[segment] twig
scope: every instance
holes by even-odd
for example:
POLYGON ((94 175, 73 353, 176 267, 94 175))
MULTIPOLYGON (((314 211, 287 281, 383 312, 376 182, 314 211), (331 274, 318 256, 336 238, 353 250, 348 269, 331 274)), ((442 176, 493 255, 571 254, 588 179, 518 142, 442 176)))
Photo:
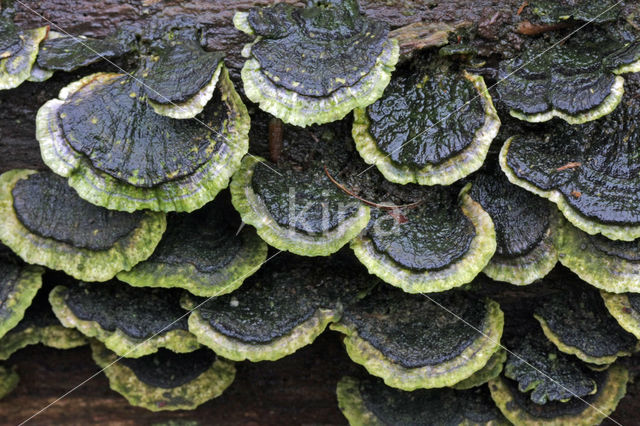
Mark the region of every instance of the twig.
POLYGON ((544 25, 538 24, 534 24, 527 20, 519 23, 517 29, 518 33, 525 35, 533 36, 548 32, 566 28, 570 26, 570 24, 566 22, 555 24, 544 25))
POLYGON ((381 204, 370 201, 363 198, 359 196, 334 179, 329 172, 325 164, 324 169, 325 173, 332 183, 336 185, 340 189, 347 194, 353 197, 370 206, 381 209, 387 210, 410 209, 422 204, 422 200, 414 202, 409 204, 399 205, 395 205, 381 204))

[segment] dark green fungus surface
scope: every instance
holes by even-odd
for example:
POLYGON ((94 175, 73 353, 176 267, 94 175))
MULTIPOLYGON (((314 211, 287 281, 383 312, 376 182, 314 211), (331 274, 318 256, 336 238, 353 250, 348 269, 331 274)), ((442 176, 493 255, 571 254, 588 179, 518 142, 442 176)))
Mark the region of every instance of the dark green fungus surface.
POLYGON ((126 213, 109 210, 95 206, 80 198, 74 190, 68 186, 65 179, 50 172, 41 172, 29 176, 17 182, 11 191, 14 201, 13 205, 17 218, 29 231, 42 237, 53 239, 78 247, 95 251, 107 250, 120 240, 126 237, 137 228, 144 216, 143 212, 126 213))
POLYGON ((144 212, 132 213, 117 212, 95 206, 80 198, 64 179, 50 172, 38 172, 26 170, 13 170, 0 175, 0 213, 5 221, 0 230, 0 239, 27 262, 42 265, 88 281, 106 281, 122 270, 130 269, 139 262, 149 257, 160 240, 166 226, 166 220, 163 213, 144 212))
POLYGON ((134 358, 152 353, 163 347, 182 353, 195 351, 198 347, 195 337, 188 332, 187 316, 180 306, 180 293, 176 290, 167 289, 135 288, 114 280, 106 283, 79 283, 70 287, 58 286, 51 292, 50 299, 54 312, 64 326, 76 328, 89 337, 95 337, 119 355, 134 358))
POLYGON ((12 21, 12 20, 5 17, 0 17, 0 58, 5 58, 13 56, 21 50, 24 44, 24 40, 20 36, 19 30, 12 21))
POLYGON ((234 176, 230 186, 233 204, 245 223, 253 225, 262 239, 276 248, 307 256, 325 256, 337 251, 357 235, 368 224, 370 217, 369 207, 343 192, 329 177, 327 173, 334 176, 348 164, 348 149, 345 143, 348 137, 342 128, 328 125, 311 129, 301 129, 290 126, 284 127, 283 146, 288 152, 283 154, 276 165, 258 157, 245 157, 240 170, 234 176), (323 145, 319 146, 316 140, 321 140, 323 145))
POLYGON ((402 184, 412 182, 429 185, 438 184, 449 184, 475 171, 482 165, 490 145, 500 126, 500 122, 482 77, 435 69, 427 72, 417 72, 395 78, 386 89, 383 96, 365 109, 356 109, 353 131, 353 136, 358 150, 366 163, 375 164, 388 180, 402 184))
POLYGON ((531 6, 535 14, 539 16, 542 22, 549 23, 554 23, 571 19, 596 23, 601 23, 615 21, 620 13, 621 7, 620 3, 612 0, 537 0, 531 2, 531 6))
POLYGON ((281 253, 277 259, 266 264, 237 291, 202 303, 202 300, 187 298, 185 307, 198 309, 189 317, 189 328, 198 338, 201 343, 210 347, 217 353, 229 359, 236 360, 248 359, 252 361, 274 360, 290 354, 299 348, 312 342, 325 328, 329 322, 339 318, 343 304, 349 303, 377 281, 368 277, 356 265, 331 258, 314 260, 281 253), (351 273, 356 269, 360 274, 351 273))
POLYGON ((529 284, 549 273, 559 259, 555 244, 558 222, 550 203, 523 189, 510 183, 499 170, 477 174, 469 195, 479 203, 491 217, 495 227, 497 246, 493 257, 483 272, 493 279, 519 285, 529 284))
POLYGON ((371 377, 357 379, 350 377, 343 377, 338 384, 337 391, 339 407, 351 425, 395 425, 400 426, 436 424, 441 425, 507 425, 506 421, 491 399, 488 389, 484 387, 463 391, 448 389, 431 390, 425 389, 408 392, 388 387, 381 380, 371 377))
POLYGON ((618 322, 622 328, 633 334, 636 338, 640 338, 640 294, 634 293, 627 293, 617 294, 604 292, 600 292, 607 308, 611 314, 618 322))
POLYGON ((121 56, 128 52, 130 48, 119 40, 117 36, 108 37, 104 39, 98 39, 81 36, 73 36, 65 35, 51 31, 48 37, 42 44, 39 51, 37 59, 37 65, 42 69, 48 71, 62 71, 69 72, 94 63, 106 58, 109 59, 121 56))
POLYGON ((23 319, 0 340, 0 360, 6 360, 15 352, 29 345, 41 344, 58 349, 70 349, 87 344, 87 338, 76 330, 64 327, 53 313, 48 298, 48 291, 41 289, 36 296, 26 311, 23 319))
POLYGON ((498 378, 490 383, 490 391, 493 399, 506 418, 514 424, 531 426, 543 424, 557 426, 572 424, 597 425, 614 411, 618 403, 625 396, 629 374, 625 367, 615 365, 604 371, 600 372, 593 372, 593 378, 597 391, 593 394, 584 396, 580 398, 571 398, 568 402, 552 401, 542 404, 538 404, 530 399, 528 395, 519 391, 517 383, 508 379, 498 378))
POLYGON ((152 411, 193 409, 205 402, 221 395, 226 388, 233 382, 235 375, 235 368, 232 363, 217 357, 216 354, 207 349, 201 349, 188 353, 179 354, 162 348, 156 353, 135 359, 119 358, 97 342, 92 342, 92 355, 97 364, 103 368, 112 389, 121 394, 134 406, 140 406, 152 411))
POLYGON ((562 228, 559 248, 561 255, 560 261, 588 283, 605 291, 615 293, 619 293, 640 291, 640 239, 629 241, 611 240, 599 234, 590 235, 566 223, 562 228))
POLYGON ((237 28, 258 38, 244 50, 249 59, 241 72, 247 96, 265 110, 291 124, 302 125, 330 122, 341 118, 355 107, 368 105, 381 95, 398 58, 398 47, 396 41, 388 39, 388 26, 383 21, 370 21, 361 14, 357 0, 331 1, 310 1, 305 9, 282 3, 235 14, 234 21, 237 28))
POLYGON ((504 376, 518 383, 519 394, 521 392, 536 404, 546 404, 556 401, 566 402, 573 397, 579 398, 594 394, 597 390, 596 373, 574 357, 565 354, 557 350, 552 343, 547 340, 540 330, 532 330, 521 339, 515 340, 504 367, 504 376))
POLYGON ((608 114, 616 108, 622 98, 624 90, 624 79, 617 74, 637 71, 640 67, 640 43, 623 44, 609 39, 594 32, 587 36, 579 34, 566 42, 555 47, 542 46, 538 49, 530 49, 518 58, 503 61, 500 66, 499 78, 501 82, 497 87, 500 98, 511 110, 511 115, 523 120, 534 122, 546 121, 557 116, 575 125, 596 119, 608 114))
POLYGON ((137 79, 121 74, 98 73, 84 78, 61 90, 60 98, 49 101, 39 110, 37 118, 37 134, 44 160, 56 173, 69 178, 69 183, 84 198, 95 204, 116 210, 132 211, 145 208, 160 211, 192 211, 204 205, 228 184, 229 177, 239 166, 241 158, 247 151, 249 120, 246 109, 233 87, 226 70, 222 69, 214 97, 197 120, 179 120, 157 114, 147 101, 141 77, 137 79))
POLYGON ((340 321, 332 326, 346 335, 345 342, 347 351, 352 360, 365 366, 370 374, 382 377, 387 385, 406 390, 421 388, 450 386, 470 376, 483 367, 498 348, 503 322, 502 313, 495 302, 482 299, 468 293, 453 290, 428 297, 410 294, 384 286, 356 303, 347 307, 340 321))
POLYGON ((571 126, 561 123, 542 130, 513 137, 506 142, 501 151, 500 164, 510 181, 556 203, 566 218, 576 226, 589 234, 600 233, 610 239, 630 241, 640 237, 640 193, 636 190, 640 185, 640 162, 636 153, 640 146, 640 130, 637 126, 637 118, 640 111, 640 103, 629 96, 614 113, 599 121, 581 126, 571 126))
POLYGON ((206 348, 202 348, 187 354, 178 354, 165 349, 160 349, 157 353, 140 358, 123 358, 120 362, 127 367, 131 369, 139 380, 153 387, 169 389, 180 386, 192 381, 199 376, 210 367, 216 359, 216 354, 206 348))
POLYGON ((375 274, 387 282, 411 293, 442 291, 470 282, 488 263, 495 250, 495 231, 489 215, 468 195, 468 188, 464 189, 458 197, 450 189, 443 187, 431 187, 420 190, 420 199, 409 208, 399 209, 400 215, 395 217, 387 210, 375 209, 365 231, 350 243, 356 255, 371 273, 375 274))
POLYGON ((637 338, 623 329, 609 313, 598 291, 591 286, 566 283, 558 294, 544 300, 536 310, 536 317, 540 323, 546 336, 562 351, 576 356, 586 362, 597 364, 611 364, 618 356, 627 356, 634 352, 637 346, 637 338))
POLYGON ((246 227, 237 233, 240 222, 226 200, 217 199, 203 208, 191 214, 177 213, 169 214, 167 230, 154 253, 148 260, 137 265, 131 271, 119 273, 118 278, 134 286, 149 287, 177 287, 184 288, 197 295, 209 297, 222 295, 238 288, 249 275, 256 271, 265 260, 267 255, 267 246, 256 234, 252 228, 246 227))
POLYGON ((42 284, 42 275, 44 271, 42 268, 33 266, 26 265, 6 247, 0 243, 0 338, 17 325, 22 319, 26 311, 42 284))
POLYGON ((22 30, 16 27, 9 16, 0 16, 0 90, 11 89, 17 87, 25 81, 30 78, 32 69, 36 60, 40 44, 47 36, 49 28, 48 26, 38 28, 30 30, 22 30))
POLYGON ((251 52, 260 64, 263 72, 280 86, 303 95, 320 97, 328 95, 340 88, 352 86, 374 67, 388 36, 388 25, 382 21, 371 21, 361 15, 357 0, 342 1, 310 2, 311 6, 303 9, 282 3, 266 8, 254 8, 250 10, 247 19, 255 34, 263 37, 252 45, 251 52))
POLYGON ((185 103, 211 82, 217 72, 224 56, 221 52, 205 52, 197 41, 184 38, 166 42, 163 46, 156 48, 148 59, 143 72, 147 86, 145 90, 150 101, 160 104, 185 103))

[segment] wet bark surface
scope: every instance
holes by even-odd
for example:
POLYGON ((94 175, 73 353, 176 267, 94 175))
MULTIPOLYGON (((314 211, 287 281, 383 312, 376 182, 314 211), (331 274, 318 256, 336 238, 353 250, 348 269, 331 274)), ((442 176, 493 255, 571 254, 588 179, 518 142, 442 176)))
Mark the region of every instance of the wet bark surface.
MULTIPOLYGON (((338 409, 334 386, 342 375, 362 373, 363 369, 350 361, 342 347, 338 333, 326 332, 313 345, 277 362, 239 363, 236 382, 219 398, 209 402, 194 411, 154 413, 130 406, 124 398, 109 389, 107 379, 101 373, 35 418, 30 424, 159 424, 169 420, 198 421, 204 424, 255 425, 262 424, 346 424, 338 409)), ((76 35, 103 37, 123 25, 149 25, 155 20, 186 15, 203 24, 208 49, 225 51, 227 64, 238 89, 239 71, 243 62, 239 52, 251 38, 236 30, 231 21, 235 10, 246 10, 251 6, 269 4, 269 0, 193 0, 189 1, 165 0, 16 0, 17 22, 25 29, 53 22, 52 29, 76 35)), ((468 41, 476 51, 489 60, 515 55, 525 47, 528 39, 518 29, 520 25, 534 19, 527 7, 518 15, 524 0, 361 0, 361 6, 366 16, 387 21, 395 29, 417 22, 444 23, 466 28, 468 41)), ((34 346, 14 354, 9 363, 17 366, 21 381, 16 391, 0 402, 0 424, 18 424, 46 406, 97 372, 87 347, 66 351, 34 346)), ((35 135, 35 115, 41 105, 58 94, 62 87, 94 71, 114 71, 112 64, 100 63, 78 73, 58 73, 46 83, 26 83, 16 89, 0 92, 0 173, 13 168, 44 169, 35 135)), ((507 286, 499 301, 516 329, 521 318, 531 318, 528 308, 539 293, 507 286)), ((624 425, 640 424, 637 414, 640 410, 640 383, 635 382, 613 417, 624 425)), ((640 8, 635 2, 627 2, 624 12, 635 24, 639 24, 640 8)), ((634 371, 640 370, 640 357, 627 361, 634 371)))

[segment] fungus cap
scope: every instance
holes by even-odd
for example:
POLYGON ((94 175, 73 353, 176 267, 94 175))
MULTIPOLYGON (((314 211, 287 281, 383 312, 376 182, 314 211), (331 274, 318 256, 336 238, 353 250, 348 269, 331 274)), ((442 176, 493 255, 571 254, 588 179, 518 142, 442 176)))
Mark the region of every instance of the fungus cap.
POLYGON ((78 191, 79 195, 94 204, 117 210, 194 211, 210 201, 228 184, 230 176, 236 171, 248 149, 249 115, 229 78, 227 70, 222 68, 214 97, 198 120, 178 120, 156 114, 147 102, 143 80, 120 74, 99 73, 84 78, 62 89, 60 98, 49 101, 39 110, 36 120, 36 135, 40 143, 43 160, 55 173, 69 178, 69 184, 78 191), (162 142, 163 150, 158 147, 158 141, 162 142))
POLYGON ((160 240, 166 226, 165 214, 150 212, 129 213, 112 211, 91 204, 81 199, 75 191, 69 187, 64 179, 49 172, 38 172, 27 170, 13 170, 0 175, 0 214, 5 221, 0 230, 0 239, 26 262, 46 266, 51 269, 61 270, 76 278, 91 281, 107 281, 121 271, 130 269, 139 262, 148 258, 160 240))
POLYGON ((423 185, 448 185, 477 170, 483 163, 492 140, 498 133, 500 121, 482 77, 465 73, 459 74, 435 69, 395 78, 386 89, 382 97, 366 108, 357 108, 354 112, 353 136, 357 149, 365 162, 375 165, 388 180, 402 184, 413 182, 423 185))
POLYGON ((345 334, 344 343, 349 357, 355 362, 364 366, 370 374, 381 377, 388 386, 408 391, 423 388, 434 388, 451 386, 468 378, 483 368, 498 349, 503 327, 503 314, 496 302, 455 290, 431 296, 413 295, 388 287, 383 287, 346 308, 341 319, 330 327, 345 334), (452 315, 450 311, 456 312, 457 316, 452 315))
POLYGON ((49 295, 50 303, 56 316, 65 327, 76 328, 86 336, 95 338, 105 344, 107 348, 124 357, 136 358, 157 352, 161 348, 166 348, 179 353, 191 352, 200 348, 196 338, 188 332, 187 316, 179 303, 180 293, 176 290, 144 288, 135 288, 114 280, 107 283, 80 283, 70 286, 56 286, 49 295))
POLYGON ((119 358, 98 342, 94 341, 91 344, 93 360, 102 368, 109 381, 110 388, 124 396, 131 405, 138 406, 153 411, 180 410, 191 410, 206 402, 219 396, 230 386, 235 377, 235 367, 232 363, 219 357, 214 353, 205 348, 193 352, 180 354, 163 349, 154 354, 135 359, 119 358))
POLYGON ((326 123, 341 119, 354 108, 365 106, 378 99, 387 85, 400 53, 396 40, 388 39, 388 26, 382 22, 369 20, 361 15, 357 0, 338 1, 332 0, 327 2, 309 1, 307 8, 298 8, 283 3, 261 8, 253 8, 248 12, 237 12, 233 21, 237 28, 257 37, 254 42, 246 46, 244 52, 248 58, 242 70, 242 76, 247 96, 261 108, 288 123, 303 126, 315 123, 326 123))

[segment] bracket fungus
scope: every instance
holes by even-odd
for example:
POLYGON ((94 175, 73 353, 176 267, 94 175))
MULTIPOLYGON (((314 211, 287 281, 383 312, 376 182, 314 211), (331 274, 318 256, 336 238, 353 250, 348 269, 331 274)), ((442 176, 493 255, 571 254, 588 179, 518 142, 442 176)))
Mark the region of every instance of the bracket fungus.
MULTIPOLYGON (((42 276, 44 272, 43 268, 36 266, 26 265, 5 247, 0 242, 0 339, 23 319, 25 312, 31 303, 36 294, 42 285, 42 276)), ((4 227, 3 223, 0 227, 0 230, 4 227)))
POLYGON ((259 157, 245 157, 239 170, 234 176, 230 186, 233 204, 245 223, 253 225, 261 238, 274 247, 304 256, 326 256, 337 251, 357 235, 368 223, 370 215, 368 206, 355 202, 333 184, 326 175, 321 165, 300 171, 293 167, 277 167, 278 174, 259 164, 265 160, 259 157))
POLYGON ((640 294, 634 293, 613 294, 602 291, 601 295, 609 312, 618 322, 622 328, 631 333, 638 339, 640 339, 640 294))
POLYGON ((339 331, 345 335, 344 343, 349 357, 355 362, 364 366, 371 375, 381 377, 388 386, 410 391, 421 388, 433 388, 451 386, 469 377, 483 368, 498 349, 503 327, 503 314, 496 302, 456 290, 427 297, 423 295, 412 295, 390 287, 383 286, 357 302, 346 307, 340 320, 331 325, 332 329, 339 331), (446 310, 455 311, 455 316, 446 310))
POLYGON ((378 280, 343 273, 349 266, 333 258, 313 260, 282 253, 279 258, 266 264, 239 289, 231 294, 204 301, 185 295, 182 306, 193 311, 189 319, 189 330, 196 335, 200 343, 209 347, 222 356, 235 361, 249 360, 253 361, 276 360, 291 354, 300 348, 313 342, 325 329, 329 323, 339 319, 344 305, 350 302, 378 280))
POLYGON ((423 185, 448 185, 468 175, 482 166, 492 141, 498 133, 500 122, 483 78, 466 72, 458 73, 433 66, 428 69, 414 72, 407 76, 394 77, 381 98, 366 108, 357 108, 354 112, 353 139, 360 154, 367 163, 374 164, 389 181, 402 184, 411 182, 423 185))
POLYGON ((621 74, 640 71, 640 42, 632 42, 624 43, 612 40, 593 31, 588 37, 580 33, 571 38, 565 43, 528 50, 518 58, 503 61, 500 65, 497 90, 501 101, 510 109, 510 114, 519 119, 532 122, 542 122, 558 117, 572 124, 579 124, 594 120, 611 113, 621 101, 624 91, 624 79, 621 74))
POLYGON ((0 365, 0 400, 12 392, 17 386, 19 381, 19 377, 16 371, 16 367, 9 367, 4 365, 0 365))
POLYGON ((165 289, 135 288, 114 280, 107 283, 79 283, 69 286, 57 286, 50 292, 49 299, 54 312, 64 327, 75 328, 87 336, 96 338, 107 346, 106 347, 120 356, 136 358, 156 352, 163 347, 179 353, 191 352, 199 348, 196 338, 188 332, 187 316, 179 303, 180 293, 176 290, 165 289))
POLYGON ((210 201, 228 184, 231 175, 236 171, 248 149, 249 115, 229 78, 227 70, 222 67, 214 96, 197 120, 179 120, 157 114, 148 102, 145 72, 140 70, 132 77, 125 74, 99 73, 85 77, 62 89, 58 99, 51 100, 41 107, 36 117, 36 134, 44 161, 55 173, 68 178, 70 184, 84 198, 94 204, 115 210, 131 211, 145 209, 160 211, 194 211, 210 201))
POLYGON ((108 379, 111 388, 125 397, 131 405, 142 407, 152 411, 175 410, 189 410, 221 395, 231 384, 235 377, 235 368, 233 363, 218 357, 215 353, 205 348, 188 353, 179 354, 162 348, 156 353, 139 358, 119 358, 100 343, 93 341, 91 345, 93 359, 103 370, 108 379))
POLYGON ((388 26, 385 22, 371 20, 361 15, 357 0, 333 1, 308 0, 306 9, 282 3, 235 13, 234 20, 235 27, 250 35, 256 36, 254 42, 246 46, 243 52, 247 59, 241 73, 246 95, 262 109, 290 124, 301 126, 326 123, 341 119, 356 107, 364 107, 379 98, 387 85, 400 55, 397 41, 388 37, 388 26))
POLYGON ((607 310, 598 290, 585 284, 569 283, 563 283, 563 290, 546 299, 537 307, 534 315, 539 322, 546 337, 551 341, 563 352, 574 355, 586 362, 598 365, 612 364, 618 357, 629 356, 640 348, 637 338, 623 329, 607 310))
POLYGON ((540 330, 531 330, 519 338, 512 346, 512 352, 508 355, 503 372, 504 376, 517 384, 518 392, 526 395, 532 402, 541 406, 555 402, 567 402, 572 398, 581 398, 594 394, 598 389, 595 378, 597 374, 576 358, 562 353, 549 341, 545 337, 540 330))
POLYGON ((25 313, 24 317, 19 323, 0 339, 0 360, 7 360, 14 353, 27 346, 39 344, 58 349, 70 349, 88 344, 86 337, 75 329, 70 329, 63 326, 54 314, 49 303, 47 289, 43 288, 38 293, 25 313))
POLYGON ((369 224, 361 234, 351 241, 350 245, 356 255, 369 271, 390 284, 410 293, 435 292, 447 290, 468 283, 485 268, 497 248, 494 226, 489 216, 469 194, 470 186, 465 186, 457 197, 448 187, 429 187, 413 188, 422 202, 402 212, 404 220, 397 221, 392 217, 384 217, 390 212, 378 209, 373 210, 369 224))
POLYGON ((571 19, 599 24, 614 21, 618 18, 621 8, 620 2, 613 0, 536 0, 531 2, 531 6, 534 14, 538 16, 543 23, 555 23, 571 19))
POLYGON ((81 199, 75 191, 69 187, 64 179, 50 172, 38 172, 27 170, 12 170, 0 175, 0 215, 4 221, 0 229, 0 240, 28 263, 43 265, 51 269, 61 270, 78 279, 90 281, 107 281, 121 271, 130 269, 139 262, 149 257, 160 240, 166 226, 165 214, 150 212, 125 213, 113 211, 93 205, 81 199))
POLYGON ((362 425, 380 426, 385 425, 428 425, 457 426, 462 425, 505 426, 509 424, 494 404, 487 388, 483 387, 464 391, 448 389, 424 389, 408 392, 388 387, 380 380, 372 377, 358 378, 346 376, 337 383, 337 395, 339 407, 351 426, 362 425))
POLYGON ((611 293, 640 292, 640 239, 628 241, 611 240, 599 234, 590 235, 566 222, 562 227, 558 241, 558 248, 561 255, 560 259, 561 263, 570 269, 583 280, 594 286, 611 293))
MULTIPOLYGON (((277 155, 270 155, 272 162, 256 156, 246 156, 239 171, 234 176, 230 185, 233 205, 240 214, 244 222, 255 227, 259 236, 274 248, 305 256, 326 256, 337 251, 357 235, 366 225, 370 218, 370 208, 346 193, 335 183, 331 176, 350 166, 351 153, 348 145, 352 143, 348 125, 344 122, 304 129, 292 126, 283 126, 277 155)), ((252 137, 252 144, 265 143, 266 125, 263 132, 259 130, 263 124, 259 116, 252 137)), ((271 138, 269 147, 272 152, 274 143, 271 138)))
POLYGON ((614 365, 603 372, 594 372, 594 378, 596 382, 596 393, 579 398, 571 398, 568 402, 555 401, 544 404, 537 404, 530 399, 528 395, 519 391, 514 381, 500 377, 490 382, 489 386, 493 400, 506 418, 514 424, 527 426, 546 425, 559 426, 569 424, 598 425, 615 410, 620 400, 624 397, 629 379, 629 371, 621 365, 614 365))
MULTIPOLYGON (((36 81, 43 81, 49 78, 57 71, 70 72, 97 62, 101 60, 121 57, 132 50, 131 44, 133 35, 123 30, 111 36, 101 39, 82 36, 75 36, 54 31, 50 31, 47 37, 42 43, 39 50, 35 66, 40 74, 36 81)), ((34 79, 33 71, 31 78, 34 79)))
POLYGON ((236 214, 232 215, 229 207, 218 198, 201 209, 191 214, 177 213, 169 213, 167 230, 152 256, 129 271, 124 271, 116 275, 118 279, 136 287, 174 287, 183 288, 196 295, 206 297, 217 296, 231 292, 238 288, 248 276, 255 272, 267 258, 267 246, 251 227, 245 227, 237 234, 239 220, 235 220, 236 214))
POLYGON ((0 90, 5 90, 17 87, 25 81, 29 79, 38 54, 40 44, 47 36, 49 30, 48 26, 38 28, 30 30, 22 30, 16 27, 11 18, 3 14, 0 14, 0 90))
POLYGON ((499 170, 476 174, 470 193, 471 198, 477 201, 491 217, 495 227, 497 247, 494 255, 483 271, 486 275, 495 280, 508 282, 515 285, 527 285, 547 275, 557 263, 558 253, 555 246, 559 227, 561 222, 555 208, 552 204, 509 182, 499 170))
POLYGON ((602 120, 580 126, 571 126, 561 123, 539 130, 512 137, 505 142, 500 154, 500 166, 511 182, 556 203, 564 215, 573 225, 590 234, 600 233, 609 239, 630 241, 640 237, 640 193, 636 190, 640 185, 640 158, 635 154, 640 147, 640 131, 637 127, 637 118, 640 111, 640 102, 629 96, 616 111, 602 120))

